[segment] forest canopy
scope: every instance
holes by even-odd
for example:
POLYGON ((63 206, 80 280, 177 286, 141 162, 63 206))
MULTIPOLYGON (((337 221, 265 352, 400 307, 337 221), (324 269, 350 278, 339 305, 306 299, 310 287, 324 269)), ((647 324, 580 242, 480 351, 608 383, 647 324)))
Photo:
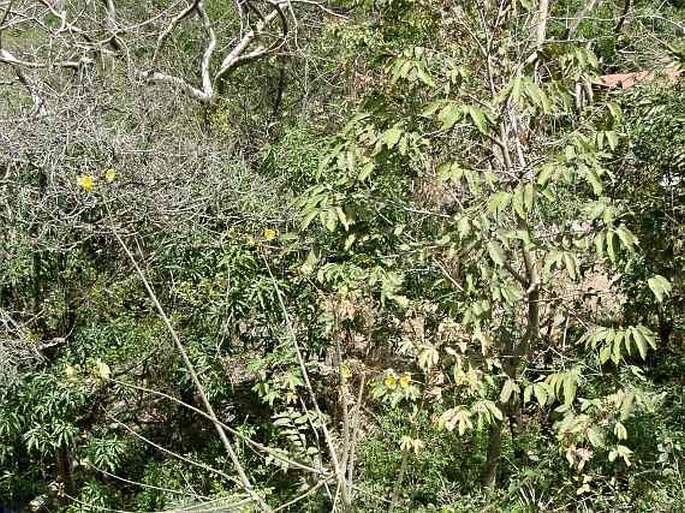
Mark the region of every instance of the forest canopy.
POLYGON ((626 0, 173 0, 0 0, 0 512, 394 512, 681 511, 685 506, 685 288, 685 84, 685 5, 682 1, 626 0))

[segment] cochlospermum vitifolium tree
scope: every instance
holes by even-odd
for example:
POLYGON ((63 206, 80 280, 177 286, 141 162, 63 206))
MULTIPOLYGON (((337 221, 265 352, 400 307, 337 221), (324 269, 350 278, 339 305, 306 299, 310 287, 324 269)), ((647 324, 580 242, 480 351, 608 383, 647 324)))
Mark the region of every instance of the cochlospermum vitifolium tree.
MULTIPOLYGON (((0 271, 0 305, 8 309, 7 323, 13 337, 27 336, 35 350, 49 352, 50 379, 60 382, 62 359, 91 360, 95 355, 82 355, 87 350, 108 351, 107 342, 98 347, 94 340, 106 340, 113 323, 100 321, 112 314, 120 320, 133 312, 98 311, 92 307, 100 292, 124 285, 120 269, 138 269, 140 281, 113 302, 130 293, 152 300, 173 339, 187 376, 202 400, 203 422, 214 426, 237 478, 237 488, 263 511, 270 507, 254 486, 234 448, 236 432, 219 423, 192 362, 141 268, 152 253, 183 255, 188 241, 219 245, 218 236, 249 218, 266 224, 286 222, 287 208, 280 199, 277 215, 267 197, 274 181, 251 176, 228 143, 212 132, 217 119, 208 115, 227 94, 229 78, 243 65, 285 52, 293 40, 306 33, 309 23, 336 13, 318 2, 183 2, 160 8, 129 2, 26 2, 10 0, 0 5, 0 69, 3 91, 1 111, 3 155, 1 160, 3 208, 0 223, 9 235, 0 248, 4 258, 0 271), (260 208, 244 209, 247 194, 260 208), (129 242, 136 248, 135 256, 127 250, 129 242), (61 347, 51 351, 53 338, 61 347)), ((109 436, 116 432, 104 414, 124 415, 124 423, 137 423, 143 407, 130 413, 108 408, 114 396, 107 375, 93 402, 81 401, 67 420, 52 430, 51 420, 37 426, 35 416, 21 415, 21 421, 11 424, 10 450, 31 452, 35 468, 53 474, 52 460, 58 460, 55 480, 63 486, 60 500, 73 500, 72 483, 82 480, 96 481, 103 476, 83 464, 72 474, 88 446, 105 446, 109 436)), ((140 357, 135 346, 125 344, 128 349, 112 353, 113 374, 135 372, 141 367, 130 363, 140 357)), ((71 377, 86 379, 69 363, 69 379, 53 392, 70 391, 71 377)), ((191 356, 221 368, 220 358, 199 352, 191 356)), ((28 388, 35 367, 26 365, 20 387, 28 388)), ((177 290, 163 290, 167 296, 181 296, 177 290)), ((37 395, 38 411, 48 409, 37 395)), ((22 409, 19 401, 12 402, 13 413, 22 409)), ((229 483, 236 477, 218 473, 229 483)), ((141 435, 140 428, 123 436, 141 435)), ((266 450, 272 462, 281 460, 266 450)))

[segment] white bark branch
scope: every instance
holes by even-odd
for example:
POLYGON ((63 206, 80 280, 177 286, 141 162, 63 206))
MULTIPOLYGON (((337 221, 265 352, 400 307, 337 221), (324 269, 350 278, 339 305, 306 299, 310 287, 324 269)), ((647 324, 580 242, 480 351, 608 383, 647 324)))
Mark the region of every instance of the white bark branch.
POLYGON ((208 39, 207 46, 203 55, 201 66, 201 72, 203 91, 206 96, 211 99, 213 96, 213 87, 210 72, 211 59, 216 46, 216 37, 211 24, 204 7, 205 5, 204 0, 200 0, 197 5, 197 10, 201 20, 203 27, 208 39))
POLYGON ((182 20, 189 16, 197 7, 201 0, 194 0, 190 5, 183 10, 176 16, 172 20, 160 34, 158 38, 156 47, 152 57, 153 66, 156 61, 160 51, 161 51, 165 41, 171 34, 182 20))

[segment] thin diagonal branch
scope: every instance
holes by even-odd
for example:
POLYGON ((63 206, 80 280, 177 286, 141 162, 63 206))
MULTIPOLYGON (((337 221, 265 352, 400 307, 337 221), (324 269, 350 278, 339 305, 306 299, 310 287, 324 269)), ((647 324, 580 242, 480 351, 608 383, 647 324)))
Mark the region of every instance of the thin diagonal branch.
POLYGON ((131 251, 115 229, 112 222, 112 232, 134 267, 148 294, 164 323, 184 364, 200 397, 204 407, 211 420, 238 475, 242 486, 245 490, 266 513, 272 511, 263 498, 256 493, 225 432, 215 413, 197 373, 178 335, 152 287, 131 251))

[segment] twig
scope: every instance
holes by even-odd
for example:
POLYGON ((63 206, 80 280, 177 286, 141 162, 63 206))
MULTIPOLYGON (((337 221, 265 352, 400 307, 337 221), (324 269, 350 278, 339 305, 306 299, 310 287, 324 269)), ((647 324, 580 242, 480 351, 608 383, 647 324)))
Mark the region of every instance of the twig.
POLYGON ((279 287, 266 258, 262 254, 262 258, 272 281, 285 322, 288 331, 293 345, 306 388, 319 419, 321 419, 321 427, 331 460, 336 476, 338 486, 340 490, 344 507, 347 511, 351 509, 351 499, 345 476, 345 471, 342 467, 335 448, 333 438, 324 421, 324 418, 319 406, 317 398, 311 383, 304 359, 286 307, 279 287))
POLYGON ((210 417, 214 426, 235 469, 239 476, 242 486, 249 495, 259 504, 263 511, 268 512, 272 511, 266 502, 256 493, 229 440, 208 399, 195 368, 151 285, 128 247, 116 230, 112 221, 111 226, 113 234, 130 260, 164 323, 182 359, 184 365, 189 374, 207 413, 210 417))

